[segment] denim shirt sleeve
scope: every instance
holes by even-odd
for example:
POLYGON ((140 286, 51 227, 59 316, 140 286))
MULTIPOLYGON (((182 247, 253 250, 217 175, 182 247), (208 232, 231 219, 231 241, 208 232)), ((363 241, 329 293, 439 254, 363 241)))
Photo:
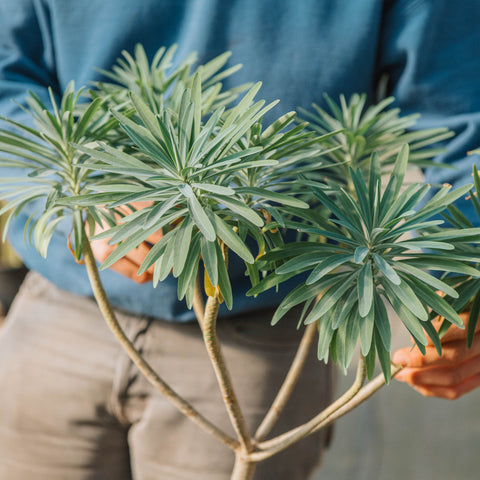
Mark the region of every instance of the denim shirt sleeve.
MULTIPOLYGON (((433 185, 447 183, 457 187, 471 182, 472 164, 479 161, 479 155, 467 155, 468 151, 480 146, 480 56, 477 49, 480 44, 480 30, 477 25, 480 14, 480 2, 453 2, 449 0, 401 0, 386 2, 379 53, 379 68, 390 76, 390 94, 396 97, 397 105, 405 114, 417 112, 421 114, 417 127, 424 128, 446 126, 457 134, 447 143, 447 151, 436 159, 454 165, 456 169, 427 168, 425 172, 426 181, 433 185)), ((480 223, 469 201, 461 200, 457 206, 476 224, 480 223)))
POLYGON ((48 104, 48 98, 47 87, 51 87, 58 93, 51 36, 49 30, 48 15, 35 0, 1 0, 0 5, 0 114, 22 123, 31 124, 31 120, 28 114, 18 107, 15 102, 23 105, 27 90, 35 92, 38 96, 48 104))

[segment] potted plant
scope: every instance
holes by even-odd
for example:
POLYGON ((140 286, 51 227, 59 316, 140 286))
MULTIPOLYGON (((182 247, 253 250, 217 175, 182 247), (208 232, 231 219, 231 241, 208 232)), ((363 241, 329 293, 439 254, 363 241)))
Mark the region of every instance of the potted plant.
POLYGON ((150 64, 139 45, 133 57, 127 54, 111 72, 105 72, 115 83, 97 83, 90 92, 76 91, 71 83, 58 104, 52 93, 48 108, 32 93, 26 101, 35 122, 35 129, 5 119, 13 129, 0 132, 0 150, 7 154, 0 166, 25 168, 29 175, 1 180, 2 197, 9 202, 2 210, 12 218, 31 202, 43 199, 41 213, 33 214, 27 228, 38 251, 46 257, 51 236, 60 222, 71 216, 73 229, 70 247, 77 260, 85 262, 95 297, 110 328, 139 369, 178 409, 234 452, 235 464, 231 479, 251 479, 257 463, 270 457, 350 411, 384 385, 401 367, 390 364, 390 327, 386 304, 395 310, 421 350, 430 338, 441 352, 440 334, 452 324, 463 326, 459 313, 474 297, 470 339, 478 309, 479 272, 474 265, 480 260, 474 245, 480 241, 480 229, 473 228, 451 204, 472 189, 471 185, 453 191, 446 185, 421 205, 431 186, 423 184, 403 185, 407 165, 428 165, 439 149, 426 147, 452 135, 444 129, 407 131, 415 122, 415 116, 401 117, 397 109, 387 110, 392 98, 366 108, 366 96, 340 97, 340 106, 328 99, 330 113, 315 106, 315 112, 301 112, 310 122, 295 123, 296 114, 291 111, 266 126, 262 118, 274 105, 255 100, 260 84, 223 91, 220 81, 237 68, 223 70, 227 53, 196 69, 190 56, 172 72, 169 67, 173 49, 161 49, 150 64), (203 416, 157 374, 125 335, 105 294, 90 244, 95 227, 106 223, 111 227, 94 238, 109 237, 117 247, 101 267, 106 269, 156 231, 163 235, 146 257, 139 274, 152 267, 154 285, 171 275, 178 279, 178 298, 194 309, 236 436, 230 436, 203 416), (248 431, 216 333, 216 320, 221 303, 234 309, 228 259, 234 254, 242 260, 252 285, 249 295, 258 295, 287 281, 297 284, 280 304, 271 322, 275 324, 294 306, 304 304, 298 327, 307 326, 294 361, 276 400, 255 434, 248 431), (358 343, 361 351, 355 382, 345 394, 309 421, 277 437, 266 439, 293 389, 309 348, 317 337, 319 360, 331 359, 346 369, 358 343), (439 315, 444 318, 440 333, 433 327, 432 320, 439 315), (383 373, 374 378, 375 360, 379 360, 383 373), (135 209, 137 201, 149 202, 144 208, 135 209), (449 217, 447 227, 437 215, 449 217), (416 232, 414 238, 404 238, 408 232, 416 232), (82 94, 87 94, 87 102, 80 102, 82 94), (385 189, 380 181, 387 176, 385 189))

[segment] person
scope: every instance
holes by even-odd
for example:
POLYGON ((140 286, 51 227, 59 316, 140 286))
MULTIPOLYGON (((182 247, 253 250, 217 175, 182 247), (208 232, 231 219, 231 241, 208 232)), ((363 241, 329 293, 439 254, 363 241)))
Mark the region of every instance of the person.
MULTIPOLYGON (((462 6, 445 0, 336 0, 233 0, 131 1, 123 0, 4 0, 0 5, 0 114, 25 123, 29 119, 19 106, 30 89, 47 102, 47 86, 59 94, 73 78, 79 87, 102 77, 95 68, 109 69, 123 49, 130 51, 140 42, 150 56, 162 45, 178 44, 177 60, 197 50, 200 64, 227 50, 233 50, 232 62, 245 65, 226 85, 263 80, 262 97, 282 100, 275 113, 323 103, 323 91, 334 97, 365 91, 372 99, 381 75, 389 75, 388 90, 404 113, 421 112, 419 127, 446 126, 458 133, 441 159, 459 166, 457 171, 428 170, 426 176, 433 183, 448 181, 456 186, 469 181, 473 158, 465 155, 480 142, 480 59, 474 53, 480 39, 476 22, 480 15, 480 4, 471 1, 462 6)), ((92 300, 85 273, 65 248, 67 231, 54 236, 46 262, 23 239, 25 216, 18 215, 9 237, 32 272, 23 286, 0 335, 0 478, 25 479, 217 479, 229 479, 233 458, 226 449, 189 422, 145 382, 110 335, 92 300)), ((140 284, 132 266, 142 261, 133 254, 102 275, 109 296, 130 338, 173 387, 226 430, 228 424, 192 313, 176 299, 176 286, 170 277, 154 290, 149 282, 140 284)), ((250 428, 254 428, 271 402, 294 352, 296 322, 286 319, 273 329, 267 324, 278 298, 263 296, 253 301, 245 296, 245 279, 235 279, 234 316, 219 323, 219 333, 250 428)), ((400 378, 424 394, 454 399, 480 385, 480 341, 478 332, 471 350, 466 349, 464 330, 454 330, 444 340, 446 354, 439 358, 431 347, 424 358, 410 348, 396 352, 393 360, 406 366, 400 378)), ((332 388, 331 370, 317 363, 313 353, 277 431, 302 423, 330 401, 332 388)), ((305 479, 313 472, 328 439, 323 433, 308 438, 272 460, 259 465, 255 478, 305 479)), ((95 249, 99 261, 105 246, 97 242, 95 249)))

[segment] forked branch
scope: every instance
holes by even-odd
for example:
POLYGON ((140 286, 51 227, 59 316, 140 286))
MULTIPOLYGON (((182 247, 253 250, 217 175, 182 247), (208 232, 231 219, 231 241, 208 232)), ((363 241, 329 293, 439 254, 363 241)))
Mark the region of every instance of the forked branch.
POLYGON ((118 321, 114 311, 107 297, 101 282, 95 259, 92 252, 90 243, 86 239, 83 252, 85 263, 89 278, 96 301, 106 322, 110 329, 132 361, 152 385, 161 393, 180 411, 203 429, 233 450, 237 449, 239 445, 238 441, 226 434, 204 417, 188 402, 180 396, 164 381, 159 376, 133 345, 126 335, 118 321))
POLYGON ((273 428, 289 399, 293 391, 305 364, 312 343, 315 337, 317 330, 317 326, 315 322, 306 327, 305 331, 289 370, 281 387, 273 403, 257 430, 255 435, 255 439, 258 443, 263 440, 273 428))
POLYGON ((276 454, 314 432, 320 424, 321 424, 358 394, 366 378, 366 369, 364 356, 359 361, 355 380, 351 387, 337 400, 305 424, 295 428, 270 440, 258 443, 257 446, 260 450, 265 450, 262 452, 258 452, 250 456, 251 460, 260 461, 276 454))
POLYGON ((203 324, 203 336, 206 348, 215 372, 217 379, 229 417, 239 440, 243 451, 250 452, 252 448, 251 438, 246 423, 233 387, 229 372, 222 354, 216 331, 216 324, 220 302, 217 295, 208 298, 206 305, 203 324))

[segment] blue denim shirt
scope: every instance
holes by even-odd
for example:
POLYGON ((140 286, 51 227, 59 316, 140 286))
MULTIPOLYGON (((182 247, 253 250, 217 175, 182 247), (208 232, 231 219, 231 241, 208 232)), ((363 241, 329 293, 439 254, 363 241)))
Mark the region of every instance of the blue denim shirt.
MULTIPOLYGON (((277 115, 298 107, 309 108, 312 102, 323 104, 323 92, 335 97, 342 93, 366 92, 372 98, 381 75, 388 74, 388 90, 405 114, 419 112, 422 116, 417 127, 447 126, 458 133, 440 160, 456 164, 457 170, 430 169, 426 171, 427 181, 460 185, 470 181, 472 163, 478 156, 466 157, 466 152, 480 144, 480 58, 477 51, 480 44, 480 2, 453 2, 449 0, 133 0, 1 0, 0 5, 0 114, 26 123, 29 119, 10 99, 22 102, 28 88, 46 100, 46 86, 52 86, 59 94, 72 78, 78 87, 100 77, 94 68, 109 69, 124 48, 131 52, 135 43, 142 43, 150 56, 160 47, 178 43, 177 61, 197 50, 200 64, 227 50, 232 50, 231 64, 243 63, 243 69, 226 82, 227 86, 260 80, 264 83, 259 95, 269 101, 279 98, 281 102, 270 115, 277 115)), ((131 311, 177 321, 190 320, 193 316, 176 297, 176 281, 170 277, 155 289, 150 285, 139 285, 110 271, 101 274, 113 304, 131 311)), ((76 265, 66 246, 67 227, 54 236, 46 262, 23 239, 25 217, 20 216, 13 226, 10 239, 27 264, 61 287, 82 295, 90 295, 90 289, 83 267, 76 265)), ((267 292, 255 299, 243 295, 250 285, 239 266, 234 277, 234 312, 278 304, 282 294, 267 292)))

